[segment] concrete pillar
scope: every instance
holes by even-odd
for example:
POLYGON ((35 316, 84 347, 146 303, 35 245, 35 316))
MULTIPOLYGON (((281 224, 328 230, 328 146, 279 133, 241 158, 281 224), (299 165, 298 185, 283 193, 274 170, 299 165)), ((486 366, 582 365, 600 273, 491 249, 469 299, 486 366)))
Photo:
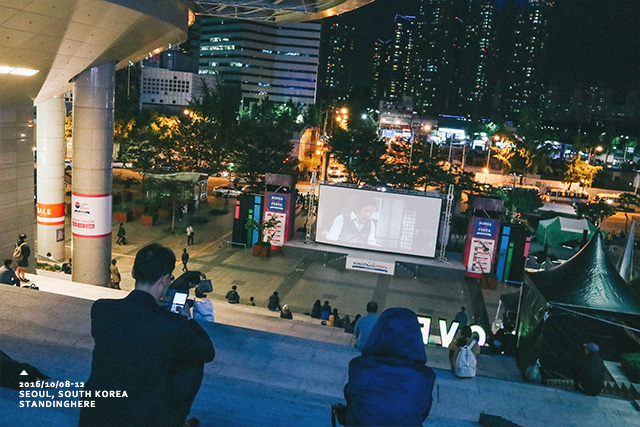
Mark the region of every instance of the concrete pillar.
POLYGON ((19 234, 23 233, 27 235, 27 241, 32 251, 32 255, 29 259, 29 266, 28 271, 35 271, 34 243, 35 235, 34 182, 33 148, 34 142, 33 103, 29 101, 16 105, 6 105, 0 106, 0 255, 1 261, 12 257, 13 250, 19 234))
POLYGON ((73 85, 73 169, 72 192, 72 233, 73 237, 72 252, 73 259, 72 280, 80 282, 106 286, 110 283, 109 267, 111 258, 112 191, 113 115, 115 78, 115 63, 108 63, 86 70, 74 78, 73 85))
POLYGON ((36 109, 37 159, 37 252, 42 255, 51 254, 52 258, 61 261, 65 259, 65 231, 64 198, 65 194, 64 181, 65 166, 64 161, 65 141, 64 136, 66 111, 63 97, 56 97, 37 105, 36 109))

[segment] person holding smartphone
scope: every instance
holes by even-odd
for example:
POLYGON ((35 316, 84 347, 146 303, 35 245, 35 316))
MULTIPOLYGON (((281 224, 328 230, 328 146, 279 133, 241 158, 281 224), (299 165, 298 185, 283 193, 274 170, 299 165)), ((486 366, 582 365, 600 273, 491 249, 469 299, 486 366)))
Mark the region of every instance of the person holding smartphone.
POLYGON ((92 333, 95 343, 90 377, 84 388, 95 396, 97 391, 117 394, 121 397, 92 397, 95 407, 81 407, 79 426, 101 426, 107 419, 110 425, 127 426, 170 426, 197 425, 197 419, 186 420, 202 381, 204 364, 212 361, 215 355, 214 347, 207 333, 197 322, 190 318, 190 310, 187 304, 181 305, 176 313, 170 312, 158 304, 171 284, 176 258, 171 250, 158 244, 151 244, 141 249, 136 255, 132 272, 136 288, 124 299, 102 299, 95 302, 91 308, 92 333))

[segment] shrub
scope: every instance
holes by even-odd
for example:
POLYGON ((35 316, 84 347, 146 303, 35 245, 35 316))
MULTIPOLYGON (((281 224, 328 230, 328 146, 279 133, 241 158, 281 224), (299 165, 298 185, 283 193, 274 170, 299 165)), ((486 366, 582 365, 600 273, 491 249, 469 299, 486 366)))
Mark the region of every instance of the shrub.
POLYGON ((170 235, 180 235, 184 234, 184 230, 180 228, 177 228, 173 229, 169 227, 167 227, 163 229, 163 233, 164 232, 170 235))
POLYGON ((621 357, 621 369, 629 379, 631 381, 635 383, 640 383, 640 354, 636 353, 624 353, 621 357))

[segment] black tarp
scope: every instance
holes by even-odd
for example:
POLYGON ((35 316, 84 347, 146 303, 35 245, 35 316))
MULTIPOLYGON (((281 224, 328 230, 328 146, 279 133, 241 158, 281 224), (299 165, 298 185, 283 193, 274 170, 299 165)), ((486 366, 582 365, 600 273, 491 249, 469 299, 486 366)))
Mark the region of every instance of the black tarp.
POLYGON ((640 329, 640 296, 631 289, 618 273, 612 262, 607 258, 600 233, 595 233, 591 240, 573 257, 565 263, 545 271, 526 274, 522 291, 518 332, 518 364, 522 372, 540 358, 542 375, 549 378, 572 378, 577 364, 584 353, 582 343, 593 341, 599 345, 603 359, 618 361, 622 352, 640 352, 640 347, 629 328, 640 329))

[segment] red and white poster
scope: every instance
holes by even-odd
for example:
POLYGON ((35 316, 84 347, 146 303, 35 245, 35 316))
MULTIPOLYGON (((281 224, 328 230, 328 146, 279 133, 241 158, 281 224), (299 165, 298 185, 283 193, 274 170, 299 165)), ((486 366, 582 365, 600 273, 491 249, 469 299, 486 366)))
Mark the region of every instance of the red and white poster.
POLYGON ((266 211, 264 216, 265 220, 269 220, 271 217, 275 217, 278 221, 278 224, 274 228, 268 229, 263 233, 263 237, 264 241, 268 241, 268 237, 271 237, 271 246, 283 246, 284 242, 285 229, 287 214, 283 213, 274 212, 266 211))
POLYGON ((468 273, 477 274, 490 273, 492 270, 492 263, 494 251, 495 241, 491 239, 472 238, 471 241, 467 270, 468 273))
POLYGON ((64 203, 51 204, 37 203, 37 223, 41 225, 64 225, 65 221, 64 203))
POLYGON ((72 212, 71 225, 71 229, 74 236, 94 238, 105 237, 111 234, 112 195, 91 195, 72 193, 72 204, 71 208, 72 212))

